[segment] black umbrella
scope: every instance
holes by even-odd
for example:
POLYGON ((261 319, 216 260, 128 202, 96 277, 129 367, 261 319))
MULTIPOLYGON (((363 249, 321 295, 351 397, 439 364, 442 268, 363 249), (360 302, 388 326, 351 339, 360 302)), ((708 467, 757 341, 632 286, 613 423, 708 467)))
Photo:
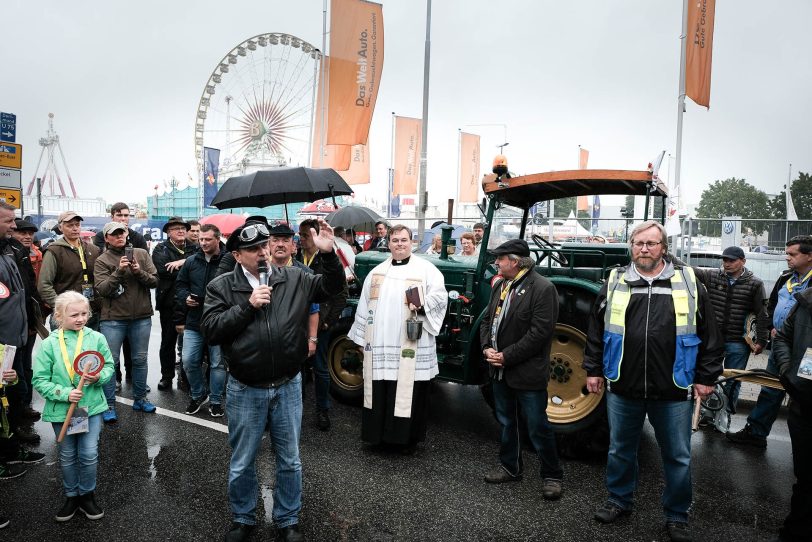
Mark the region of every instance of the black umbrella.
POLYGON ((354 228, 360 224, 373 224, 384 219, 371 209, 362 206, 354 205, 349 205, 341 208, 327 215, 325 219, 333 228, 337 227, 354 228))
POLYGON ((353 191, 342 177, 332 169, 315 169, 300 167, 293 168, 279 168, 257 171, 246 175, 229 178, 219 190, 212 202, 215 207, 222 209, 240 207, 264 207, 273 205, 302 202, 309 202, 338 195, 351 195, 353 191))

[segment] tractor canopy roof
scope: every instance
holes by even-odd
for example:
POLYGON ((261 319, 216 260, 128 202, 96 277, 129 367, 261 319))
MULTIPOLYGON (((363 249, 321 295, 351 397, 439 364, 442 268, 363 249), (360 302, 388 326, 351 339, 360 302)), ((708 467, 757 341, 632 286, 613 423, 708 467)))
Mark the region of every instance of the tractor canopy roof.
POLYGON ((483 180, 483 188, 486 195, 490 195, 507 204, 522 208, 527 208, 540 201, 545 201, 575 196, 596 195, 649 195, 657 197, 668 197, 668 187, 650 170, 579 169, 575 170, 554 171, 525 175, 497 180, 496 175, 488 175, 483 180))

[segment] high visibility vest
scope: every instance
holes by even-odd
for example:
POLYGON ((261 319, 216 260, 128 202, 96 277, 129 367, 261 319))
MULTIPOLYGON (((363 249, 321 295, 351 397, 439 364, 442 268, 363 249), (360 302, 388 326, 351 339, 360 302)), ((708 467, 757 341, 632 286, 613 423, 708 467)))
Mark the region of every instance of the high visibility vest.
MULTIPOLYGON (((701 341, 696 332, 697 296, 697 284, 693 269, 689 267, 675 269, 670 281, 676 324, 676 349, 673 370, 673 381, 677 387, 687 389, 692 385, 695 371, 697 357, 701 341)), ((607 302, 604 320, 604 343, 603 360, 605 377, 612 383, 620 379, 624 347, 626 313, 631 297, 631 289, 625 280, 624 273, 614 268, 609 275, 607 290, 607 302)))

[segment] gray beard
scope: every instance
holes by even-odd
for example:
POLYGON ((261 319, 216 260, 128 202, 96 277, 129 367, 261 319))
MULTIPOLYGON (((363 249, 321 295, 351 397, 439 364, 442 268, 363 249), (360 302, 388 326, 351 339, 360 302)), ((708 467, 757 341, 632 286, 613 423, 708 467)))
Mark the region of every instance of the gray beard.
POLYGON ((657 269, 662 261, 662 257, 655 260, 638 258, 639 259, 634 261, 635 266, 640 270, 647 273, 652 273, 656 269, 657 269), (651 261, 651 263, 648 262, 651 261))

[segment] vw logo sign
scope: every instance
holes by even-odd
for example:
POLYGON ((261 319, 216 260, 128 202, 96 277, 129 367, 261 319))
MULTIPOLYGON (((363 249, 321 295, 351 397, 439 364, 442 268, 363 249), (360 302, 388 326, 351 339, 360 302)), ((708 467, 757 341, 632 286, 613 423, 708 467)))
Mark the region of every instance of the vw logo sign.
POLYGON ((732 221, 724 221, 723 224, 723 231, 725 234, 729 234, 733 233, 734 229, 734 225, 732 221))

